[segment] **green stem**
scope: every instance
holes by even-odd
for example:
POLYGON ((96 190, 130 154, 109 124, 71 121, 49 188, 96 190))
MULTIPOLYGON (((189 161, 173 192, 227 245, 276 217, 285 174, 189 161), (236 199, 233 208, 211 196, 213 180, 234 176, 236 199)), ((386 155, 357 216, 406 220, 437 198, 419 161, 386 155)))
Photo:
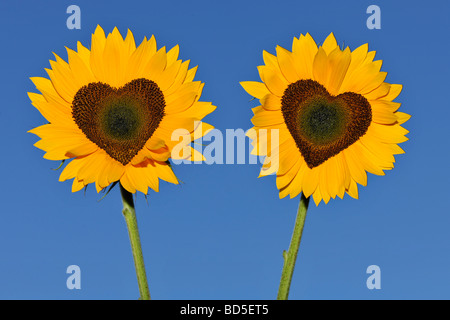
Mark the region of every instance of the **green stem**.
POLYGON ((288 251, 283 252, 284 263, 282 273, 277 299, 278 300, 287 300, 289 294, 290 286, 294 270, 301 239, 307 211, 309 203, 309 196, 307 199, 302 193, 300 201, 296 220, 294 230, 292 236, 291 242, 288 251))
POLYGON ((138 228, 134 204, 133 198, 132 194, 122 187, 120 183, 120 187, 122 198, 123 204, 123 208, 122 212, 126 222, 128 230, 134 261, 136 272, 139 288, 140 296, 140 300, 150 300, 150 295, 147 280, 144 262, 138 228))

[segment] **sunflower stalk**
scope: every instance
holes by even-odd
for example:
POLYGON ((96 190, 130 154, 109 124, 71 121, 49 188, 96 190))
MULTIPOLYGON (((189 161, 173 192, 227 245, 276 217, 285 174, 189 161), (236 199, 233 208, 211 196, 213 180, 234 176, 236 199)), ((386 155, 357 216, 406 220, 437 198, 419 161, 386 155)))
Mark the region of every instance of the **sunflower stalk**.
POLYGON ((289 295, 290 287, 298 252, 300 244, 305 221, 310 197, 306 198, 302 193, 300 201, 297 215, 294 230, 292 236, 290 245, 288 251, 283 251, 284 262, 280 284, 278 293, 277 300, 287 300, 289 295))
POLYGON ((128 230, 134 261, 139 288, 140 296, 139 300, 150 300, 150 294, 147 279, 141 245, 135 210, 133 198, 132 194, 129 192, 120 184, 120 188, 122 197, 123 205, 123 210, 122 212, 126 222, 128 230))

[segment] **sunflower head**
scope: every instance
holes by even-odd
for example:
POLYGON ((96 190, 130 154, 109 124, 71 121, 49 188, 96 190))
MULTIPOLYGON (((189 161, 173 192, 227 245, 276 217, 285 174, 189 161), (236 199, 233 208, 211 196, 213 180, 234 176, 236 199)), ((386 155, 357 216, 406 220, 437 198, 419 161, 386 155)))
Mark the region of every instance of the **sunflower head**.
MULTIPOLYGON (((179 49, 178 45, 167 52, 165 47, 157 49, 155 38, 145 39, 136 47, 132 31, 123 39, 116 27, 107 37, 99 25, 92 37, 90 50, 78 42, 76 51, 67 48, 68 62, 56 55, 55 61, 50 61, 51 69, 46 69, 49 78, 35 77, 31 79, 40 93, 28 93, 32 103, 50 123, 29 131, 42 138, 34 145, 46 152, 44 158, 52 160, 73 159, 61 173, 60 181, 74 178, 71 191, 77 191, 94 182, 98 192, 118 180, 126 190, 133 193, 137 190, 147 194, 149 188, 159 191, 159 179, 178 184, 177 180, 170 166, 170 159, 178 159, 179 155, 172 155, 172 150, 180 141, 172 141, 172 132, 181 128, 187 137, 183 137, 183 143, 189 143, 194 139, 203 136, 213 127, 200 121, 216 108, 210 102, 199 102, 204 83, 194 80, 197 67, 189 69, 189 61, 178 60, 179 49)), ((189 157, 201 158, 194 149, 186 145, 191 151, 189 157)))
POLYGON ((405 136, 409 131, 400 126, 411 117, 399 111, 400 103, 392 101, 401 93, 402 85, 385 83, 387 72, 380 72, 382 61, 374 61, 375 51, 368 51, 368 45, 364 44, 353 51, 348 48, 343 49, 339 47, 333 34, 329 35, 321 46, 317 46, 312 37, 308 34, 293 39, 292 52, 278 46, 275 55, 263 51, 264 65, 258 68, 262 82, 245 81, 240 83, 248 93, 260 100, 261 106, 253 109, 254 113, 252 120, 254 127, 249 135, 253 140, 254 149, 253 153, 264 156, 270 156, 270 161, 264 162, 260 176, 276 173, 280 199, 288 195, 292 198, 303 192, 306 197, 313 196, 317 206, 323 199, 325 203, 337 196, 341 198, 347 193, 354 198, 358 198, 357 184, 367 185, 367 171, 377 175, 384 175, 384 171, 394 168, 394 155, 404 153, 398 144, 407 140, 405 136), (277 148, 267 148, 273 129, 278 130, 279 144, 277 148))

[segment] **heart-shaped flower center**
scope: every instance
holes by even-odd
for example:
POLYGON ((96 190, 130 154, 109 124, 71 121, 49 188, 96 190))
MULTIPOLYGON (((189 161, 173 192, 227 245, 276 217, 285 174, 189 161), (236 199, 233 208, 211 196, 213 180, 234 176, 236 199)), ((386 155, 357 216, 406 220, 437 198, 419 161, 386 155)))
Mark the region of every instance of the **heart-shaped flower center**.
POLYGON ((351 92, 342 93, 337 96, 330 95, 324 86, 313 80, 300 80, 289 85, 282 96, 282 113, 288 129, 307 164, 311 169, 318 166, 354 143, 365 134, 372 120, 372 113, 370 103, 362 95, 351 92))
POLYGON ((78 90, 74 97, 72 105, 72 115, 76 123, 88 139, 104 150, 110 156, 124 165, 128 164, 132 159, 145 145, 157 128, 164 115, 165 102, 163 93, 155 82, 142 78, 136 79, 117 89, 100 82, 90 83, 78 90))

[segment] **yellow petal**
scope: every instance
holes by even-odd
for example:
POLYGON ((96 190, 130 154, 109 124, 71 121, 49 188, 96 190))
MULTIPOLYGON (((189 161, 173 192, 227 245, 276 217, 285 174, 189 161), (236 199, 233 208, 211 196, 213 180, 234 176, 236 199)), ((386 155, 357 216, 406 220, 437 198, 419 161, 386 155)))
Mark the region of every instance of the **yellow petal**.
MULTIPOLYGON (((359 141, 355 142, 352 146, 358 156, 358 161, 363 165, 364 169, 365 170, 373 174, 380 175, 385 175, 383 168, 384 164, 379 161, 379 159, 374 158, 367 150, 359 141)), ((385 169, 389 168, 393 168, 392 167, 391 165, 386 165, 385 169)))
POLYGON ((167 96, 177 92, 178 89, 179 91, 180 86, 183 85, 186 78, 187 73, 190 61, 188 60, 183 62, 182 63, 178 73, 174 81, 170 87, 164 92, 164 95, 167 96))
POLYGON ((158 163, 157 162, 155 167, 159 177, 163 180, 174 184, 179 184, 178 180, 172 170, 169 165, 165 164, 158 163))
POLYGON ((272 111, 276 111, 281 110, 281 98, 272 94, 268 93, 270 94, 265 95, 260 101, 262 105, 262 109, 263 108, 266 110, 272 111))
POLYGON ((260 76, 264 83, 266 85, 270 92, 271 92, 275 95, 282 97, 286 88, 287 88, 288 84, 287 80, 282 77, 270 68, 263 66, 259 66, 258 68, 260 76))
POLYGON ((120 183, 124 189, 125 188, 128 192, 132 193, 136 193, 136 189, 135 184, 130 178, 129 170, 126 170, 125 172, 120 179, 120 183))
POLYGON ((299 161, 303 161, 301 156, 297 148, 293 139, 289 139, 280 144, 279 150, 280 148, 279 155, 279 170, 277 171, 277 175, 283 175, 299 161))
MULTIPOLYGON (((114 159, 110 158, 101 173, 105 175, 108 183, 102 186, 107 187, 109 184, 119 180, 121 178, 125 171, 125 167, 120 163, 114 159)), ((107 155, 105 155, 105 158, 110 157, 107 155)))
POLYGON ((74 78, 72 73, 67 63, 55 54, 58 62, 50 61, 51 66, 53 70, 46 69, 54 87, 60 96, 67 102, 71 104, 73 100, 73 98, 79 87, 77 83, 79 81, 74 78))
POLYGON ((106 81, 107 76, 106 75, 106 67, 104 61, 104 57, 103 55, 106 42, 106 38, 103 29, 98 25, 95 31, 91 38, 91 46, 90 63, 91 69, 96 78, 100 81, 106 81))
POLYGON ((341 199, 344 197, 346 188, 349 186, 351 178, 348 168, 347 164, 344 160, 342 153, 338 154, 333 158, 335 159, 337 168, 339 185, 338 195, 341 199))
POLYGON ((254 125, 257 126, 261 127, 284 123, 284 119, 281 112, 282 111, 270 111, 264 110, 262 111, 257 113, 253 116, 251 120, 254 125))
POLYGON ((411 115, 401 112, 396 112, 395 115, 397 116, 397 120, 399 124, 402 124, 409 120, 411 117, 411 115))
POLYGON ((176 62, 178 58, 179 52, 179 46, 177 43, 177 45, 172 48, 172 49, 167 52, 167 66, 169 66, 176 62))
POLYGON ((328 78, 328 67, 327 56, 323 48, 319 48, 319 49, 314 59, 313 65, 313 69, 314 79, 315 80, 321 84, 326 85, 328 78))
POLYGON ((331 52, 328 57, 328 65, 329 75, 326 83, 326 87, 331 95, 339 95, 339 90, 344 79, 346 75, 351 59, 351 53, 348 47, 342 52, 339 47, 335 47, 337 48, 331 52))
MULTIPOLYGON (((340 191, 340 187, 343 185, 343 181, 340 169, 338 166, 335 155, 326 161, 327 164, 324 171, 325 171, 325 176, 328 182, 325 186, 328 194, 333 199, 338 195, 340 191)), ((321 191, 322 189, 322 182, 321 184, 321 191)))
POLYGON ((366 43, 355 49, 351 54, 351 61, 348 70, 347 75, 352 75, 355 70, 361 66, 361 65, 365 60, 367 56, 368 50, 368 44, 366 43))
POLYGON ((67 49, 69 64, 71 70, 74 77, 77 81, 78 87, 86 85, 92 82, 96 82, 96 78, 92 72, 90 66, 86 64, 80 54, 68 48, 67 49))
POLYGON ((136 46, 134 37, 132 32, 128 28, 126 39, 125 37, 124 44, 124 50, 126 54, 127 58, 128 57, 136 50, 136 46))
POLYGON ((346 164, 349 172, 349 174, 352 179, 353 180, 362 185, 365 186, 367 185, 367 176, 366 172, 363 167, 353 149, 352 146, 351 146, 341 152, 343 160, 346 164))
POLYGON ((70 114, 65 107, 60 108, 58 105, 47 102, 43 95, 34 93, 27 93, 31 101, 33 106, 37 108, 39 111, 50 123, 69 127, 75 125, 72 118, 70 114))
POLYGON ((362 136, 359 141, 362 145, 369 153, 371 158, 379 159, 376 161, 383 166, 393 168, 393 164, 395 161, 391 148, 389 148, 388 144, 383 143, 369 137, 362 136))
POLYGON ((348 194, 352 197, 356 199, 358 199, 358 188, 356 182, 353 180, 352 179, 349 187, 347 191, 348 194))
POLYGON ((193 161, 206 161, 206 159, 203 155, 202 153, 195 149, 191 147, 191 155, 190 160, 193 161))
POLYGON ((180 69, 181 65, 181 60, 179 60, 173 63, 164 70, 162 74, 158 77, 157 82, 158 85, 163 92, 167 90, 173 84, 180 69))
POLYGON ((384 100, 374 100, 370 102, 373 111, 374 110, 376 109, 380 111, 378 112, 388 112, 393 113, 397 111, 401 105, 401 103, 384 100))
POLYGON ((276 183, 278 189, 282 189, 289 185, 296 176, 298 172, 302 165, 303 160, 297 159, 293 162, 295 163, 281 175, 277 174, 276 183))
POLYGON ((241 81, 240 84, 248 94, 258 99, 262 99, 265 96, 270 93, 266 86, 265 87, 264 83, 251 81, 241 81))
POLYGON ((76 177, 80 168, 82 167, 85 162, 87 157, 80 157, 82 158, 77 158, 70 161, 60 174, 59 181, 64 181, 76 177))
POLYGON ((169 147, 164 147, 157 150, 149 150, 150 159, 161 162, 164 162, 168 160, 171 154, 168 148, 169 147))
POLYGON ((71 106, 71 101, 70 103, 63 99, 56 91, 52 83, 49 79, 40 77, 31 77, 30 79, 35 85, 38 90, 42 93, 44 97, 49 103, 54 104, 67 114, 71 114, 72 111, 71 106))
POLYGON ((307 168, 303 177, 302 186, 305 197, 309 197, 316 189, 319 183, 319 176, 321 168, 321 166, 319 166, 312 169, 307 168))
POLYGON ((284 76, 289 83, 291 83, 295 82, 300 79, 299 78, 295 70, 294 64, 294 60, 291 52, 279 46, 276 48, 278 63, 281 70, 284 76))
POLYGON ((90 66, 90 58, 91 52, 88 48, 84 47, 80 41, 77 41, 77 52, 79 56, 87 66, 90 66))
POLYGON ((145 77, 146 78, 156 82, 158 82, 158 78, 159 78, 166 67, 167 59, 166 50, 165 52, 165 47, 164 47, 159 50, 156 53, 150 60, 146 66, 144 68, 142 72, 145 77))
POLYGON ((77 179, 82 180, 85 185, 95 182, 97 180, 99 171, 100 171, 103 166, 103 163, 101 162, 99 157, 96 156, 98 155, 94 153, 84 158, 85 160, 84 164, 79 169, 77 175, 77 179))
POLYGON ((376 61, 367 64, 363 64, 347 77, 341 86, 340 92, 354 92, 363 94, 368 93, 381 85, 386 77, 387 73, 379 71, 381 67, 382 63, 381 61, 376 61))
POLYGON ((384 98, 383 96, 383 100, 392 101, 401 93, 403 86, 399 84, 391 84, 389 92, 384 98))
POLYGON ((101 80, 107 83, 114 87, 119 87, 125 84, 125 66, 128 59, 125 55, 123 44, 123 39, 116 26, 111 34, 109 34, 106 41, 103 54, 103 62, 105 66, 107 66, 104 70, 104 74, 105 78, 101 80))
POLYGON ((202 102, 196 101, 191 107, 184 111, 178 114, 177 115, 177 116, 181 116, 189 118, 192 118, 199 121, 201 120, 207 115, 213 112, 216 108, 211 102, 206 102, 200 101, 202 102))
POLYGON ((384 99, 388 94, 390 90, 391 86, 392 85, 384 82, 380 85, 380 86, 368 93, 365 93, 364 96, 366 99, 370 101, 371 100, 384 99))
POLYGON ((193 141, 199 139, 209 133, 214 127, 211 125, 207 123, 200 121, 199 122, 198 120, 197 125, 194 130, 191 134, 191 137, 193 141))
POLYGON ((398 119, 395 113, 388 108, 390 107, 386 107, 386 104, 380 104, 382 103, 374 104, 373 102, 372 107, 372 120, 377 123, 380 124, 392 124, 396 123, 398 119))
POLYGON ((123 174, 124 170, 124 166, 120 163, 113 159, 108 156, 103 150, 99 150, 100 155, 101 153, 103 163, 104 163, 102 167, 99 171, 98 176, 96 183, 98 187, 102 189, 106 187, 112 183, 119 180, 123 174))
POLYGON ((86 141, 85 143, 77 145, 72 147, 68 146, 66 147, 67 149, 66 156, 71 157, 77 157, 81 156, 88 155, 98 150, 98 146, 90 141, 86 141))
POLYGON ((275 72, 280 71, 277 58, 276 56, 264 50, 263 51, 263 60, 266 66, 267 67, 271 69, 275 72))
POLYGON ((150 150, 156 150, 161 148, 165 146, 165 144, 164 140, 159 138, 154 135, 152 135, 152 137, 146 142, 145 146, 150 150))
POLYGON ((158 176, 157 171, 154 164, 148 164, 146 167, 144 172, 142 173, 145 178, 148 185, 151 188, 156 192, 159 192, 159 180, 158 176))
POLYGON ((328 55, 334 50, 337 48, 339 48, 337 42, 333 33, 330 33, 328 37, 325 40, 322 46, 321 46, 327 55, 328 55))
POLYGON ((290 197, 291 199, 295 197, 300 194, 303 190, 302 184, 303 178, 305 172, 308 168, 305 162, 301 160, 301 165, 294 179, 292 180, 291 185, 290 197))
POLYGON ((374 137, 386 143, 401 143, 406 141, 409 139, 405 136, 409 131, 397 124, 391 125, 384 125, 373 122, 368 128, 368 132, 365 134, 370 134, 374 137))
POLYGON ((184 84, 180 88, 176 93, 176 94, 165 96, 166 104, 165 110, 167 114, 174 114, 182 112, 192 106, 197 99, 197 97, 201 95, 201 90, 203 87, 200 81, 195 81, 197 82, 192 82, 184 84))
POLYGON ((186 75, 186 79, 185 77, 184 83, 191 82, 194 80, 195 75, 198 68, 198 66, 196 66, 188 70, 187 74, 186 75))
POLYGON ((149 166, 143 167, 136 167, 132 165, 128 165, 125 171, 124 176, 127 176, 130 184, 132 184, 132 188, 137 190, 143 193, 143 194, 147 194, 148 192, 148 187, 149 183, 147 182, 148 180, 146 176, 146 172, 149 170, 149 166))
POLYGON ((313 63, 318 50, 318 48, 314 40, 309 33, 304 36, 302 35, 298 38, 294 38, 292 47, 293 53, 294 65, 296 72, 300 79, 313 79, 313 63))
POLYGON ((144 69, 148 64, 151 58, 155 55, 156 51, 156 41, 153 35, 150 40, 144 39, 137 49, 132 53, 128 61, 126 73, 125 78, 125 82, 127 83, 134 79, 145 77, 144 69))
POLYGON ((319 187, 317 188, 316 189, 312 195, 313 197, 313 199, 317 207, 319 205, 323 198, 319 187))
POLYGON ((79 191, 85 187, 85 185, 82 180, 80 181, 79 181, 76 179, 73 180, 72 188, 72 192, 76 192, 79 191))
POLYGON ((48 124, 33 129, 28 132, 38 135, 42 140, 38 141, 35 146, 47 152, 43 157, 50 160, 61 160, 73 157, 73 155, 69 153, 70 149, 79 150, 78 148, 84 148, 85 151, 89 149, 88 153, 92 153, 96 147, 92 142, 88 140, 82 132, 78 128, 76 129, 64 126, 60 126, 53 124, 48 124), (89 146, 90 144, 94 146, 89 146))

